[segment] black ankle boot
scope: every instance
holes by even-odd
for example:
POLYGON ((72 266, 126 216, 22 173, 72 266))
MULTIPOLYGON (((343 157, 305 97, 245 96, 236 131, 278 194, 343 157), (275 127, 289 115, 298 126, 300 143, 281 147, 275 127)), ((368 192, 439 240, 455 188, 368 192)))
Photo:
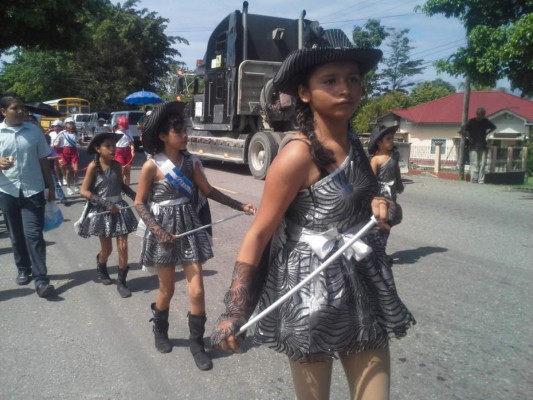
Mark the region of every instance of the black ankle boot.
POLYGON ((98 253, 96 257, 97 267, 97 277, 103 285, 110 285, 112 282, 107 269, 107 264, 105 263, 101 263, 99 260, 99 255, 98 253))
POLYGON ((205 331, 206 315, 193 315, 188 312, 188 322, 190 333, 189 343, 191 352, 197 366, 201 370, 210 370, 213 366, 210 356, 205 351, 203 337, 205 331))
POLYGON ((118 272, 118 276, 117 289, 121 297, 124 298, 130 297, 132 294, 126 284, 126 278, 128 274, 129 268, 127 265, 125 269, 121 269, 119 268, 118 272))
POLYGON ((169 340, 168 335, 169 324, 168 321, 169 309, 161 311, 157 309, 155 303, 151 303, 151 309, 153 314, 153 318, 149 320, 153 323, 153 329, 155 344, 157 350, 162 353, 168 353, 172 351, 172 347, 169 340))

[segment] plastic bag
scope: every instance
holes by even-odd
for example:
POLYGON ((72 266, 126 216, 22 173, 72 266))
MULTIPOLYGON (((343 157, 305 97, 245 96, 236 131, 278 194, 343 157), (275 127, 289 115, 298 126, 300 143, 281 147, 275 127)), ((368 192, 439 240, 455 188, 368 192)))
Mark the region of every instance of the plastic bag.
POLYGON ((43 231, 46 232, 56 228, 60 226, 64 219, 61 211, 55 202, 47 201, 45 208, 45 213, 43 231))

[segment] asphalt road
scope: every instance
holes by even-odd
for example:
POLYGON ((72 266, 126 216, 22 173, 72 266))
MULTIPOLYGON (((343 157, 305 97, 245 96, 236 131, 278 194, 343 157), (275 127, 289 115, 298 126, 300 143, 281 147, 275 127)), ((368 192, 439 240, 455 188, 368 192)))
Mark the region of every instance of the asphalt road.
MULTIPOLYGON (((394 270, 398 291, 419 322, 404 339, 391 341, 392 367, 392 399, 410 400, 489 399, 529 399, 533 388, 533 354, 531 305, 533 298, 533 193, 515 192, 504 186, 475 185, 420 176, 406 176, 406 189, 399 199, 404 211, 404 222, 393 229, 389 242, 389 252, 395 260, 394 270)), ((96 238, 85 239, 75 236, 72 226, 82 212, 83 200, 74 195, 71 207, 62 207, 66 221, 59 229, 46 233, 49 273, 58 295, 48 300, 37 297, 32 285, 20 287, 15 284, 16 271, 5 226, 0 223, 0 399, 293 399, 292 381, 285 357, 263 347, 248 346, 244 354, 230 356, 213 350, 214 369, 206 372, 197 371, 187 346, 187 297, 183 274, 178 271, 175 297, 171 303, 170 334, 174 348, 170 354, 160 354, 154 349, 149 307, 157 292, 156 278, 139 269, 138 260, 141 239, 132 234, 129 241, 131 299, 120 299, 115 287, 95 283, 95 257, 100 245, 96 238)), ((243 216, 214 227, 215 258, 205 264, 208 337, 216 319, 223 309, 222 298, 229 284, 236 251, 252 217, 243 216)), ((254 180, 243 166, 207 162, 207 176, 212 184, 241 200, 259 204, 263 182, 254 180)), ((342 369, 335 362, 331 399, 347 399, 348 394, 342 369)), ((233 214, 231 210, 214 202, 211 206, 214 220, 233 214)), ((143 157, 137 154, 131 181, 136 183, 143 157)), ((112 278, 116 278, 117 255, 114 251, 109 262, 112 278)))

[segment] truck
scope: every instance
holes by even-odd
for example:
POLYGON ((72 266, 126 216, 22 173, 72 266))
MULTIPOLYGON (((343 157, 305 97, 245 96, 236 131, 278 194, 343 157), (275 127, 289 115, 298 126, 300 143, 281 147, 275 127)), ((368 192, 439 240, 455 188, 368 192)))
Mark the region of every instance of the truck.
POLYGON ((213 31, 208 41, 204 57, 198 64, 190 85, 186 81, 186 75, 178 77, 178 93, 188 86, 192 86, 192 98, 187 107, 189 124, 187 128, 189 139, 188 150, 203 159, 212 159, 248 165, 251 174, 258 179, 264 179, 269 166, 280 149, 295 132, 295 98, 276 91, 272 81, 282 62, 291 51, 315 44, 323 43, 330 34, 345 35, 340 29, 323 29, 318 22, 305 19, 305 9, 297 19, 248 14, 248 2, 244 2, 242 11, 236 10, 224 18, 213 31))

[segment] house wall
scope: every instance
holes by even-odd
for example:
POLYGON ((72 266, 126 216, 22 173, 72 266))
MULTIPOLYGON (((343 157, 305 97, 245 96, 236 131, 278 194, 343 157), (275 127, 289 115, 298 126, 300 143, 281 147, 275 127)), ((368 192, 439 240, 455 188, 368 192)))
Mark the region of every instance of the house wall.
POLYGON ((525 121, 511 114, 506 113, 502 115, 500 115, 490 119, 492 123, 494 123, 497 127, 496 132, 506 129, 512 129, 519 133, 524 134, 528 133, 528 129, 525 125, 525 121))

